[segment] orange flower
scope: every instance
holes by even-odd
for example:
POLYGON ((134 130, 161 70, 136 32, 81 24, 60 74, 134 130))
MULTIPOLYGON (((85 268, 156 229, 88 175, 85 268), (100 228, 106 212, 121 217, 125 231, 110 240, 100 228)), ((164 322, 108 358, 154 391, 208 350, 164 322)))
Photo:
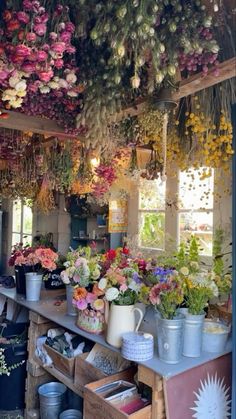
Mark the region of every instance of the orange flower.
POLYGON ((93 291, 92 289, 93 294, 94 294, 99 297, 99 296, 103 296, 105 294, 104 291, 98 288, 98 284, 96 282, 93 286, 93 291))
POLYGON ((82 300, 80 299, 85 299, 87 295, 87 292, 85 288, 78 287, 74 289, 74 291, 73 298, 77 301, 82 300))

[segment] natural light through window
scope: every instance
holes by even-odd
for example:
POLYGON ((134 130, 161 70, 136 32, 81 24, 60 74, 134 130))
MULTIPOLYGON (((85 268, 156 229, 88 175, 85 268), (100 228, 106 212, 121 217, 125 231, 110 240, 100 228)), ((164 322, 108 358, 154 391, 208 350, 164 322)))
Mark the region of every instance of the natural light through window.
POLYGON ((198 237, 202 255, 208 256, 212 256, 213 224, 213 202, 214 180, 214 173, 212 169, 206 168, 202 168, 199 170, 192 169, 184 172, 180 172, 179 179, 179 242, 188 240, 193 233, 197 237, 198 237))
POLYGON ((165 246, 165 191, 166 187, 165 183, 158 179, 153 181, 153 180, 148 181, 143 179, 140 186, 139 193, 139 246, 145 248, 157 249, 164 250, 165 246))
POLYGON ((17 243, 30 244, 32 243, 32 226, 33 220, 32 209, 28 206, 24 204, 21 200, 13 201, 12 220, 12 245, 17 243))

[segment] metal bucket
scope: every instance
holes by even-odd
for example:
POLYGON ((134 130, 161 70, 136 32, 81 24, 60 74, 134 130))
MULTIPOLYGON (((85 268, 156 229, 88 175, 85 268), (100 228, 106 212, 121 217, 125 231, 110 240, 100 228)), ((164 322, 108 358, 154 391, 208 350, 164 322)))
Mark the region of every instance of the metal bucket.
POLYGON ((172 320, 165 319, 161 318, 159 314, 156 314, 157 328, 157 334, 158 352, 160 359, 164 362, 171 364, 175 364, 179 362, 181 358, 183 345, 183 328, 184 316, 181 314, 179 314, 172 320))
POLYGON ((40 386, 38 390, 40 402, 40 419, 54 419, 58 418, 63 409, 64 405, 65 395, 67 389, 65 385, 61 383, 57 382, 50 382, 40 386))
POLYGON ((228 338, 230 330, 230 328, 224 324, 220 322, 216 322, 209 320, 205 320, 203 328, 202 343, 202 347, 203 351, 214 353, 219 353, 224 351, 228 338), (218 333, 213 333, 209 331, 208 327, 220 328, 220 332, 218 333))
POLYGON ((69 409, 67 410, 66 410, 60 414, 59 419, 82 419, 83 417, 83 413, 78 410, 73 409, 69 409))
POLYGON ((77 311, 75 307, 73 306, 72 301, 73 297, 74 287, 70 285, 67 285, 66 288, 67 307, 67 315, 72 316, 77 316, 77 311))
POLYGON ((193 315, 189 313, 185 313, 184 326, 183 349, 183 355, 187 357, 200 357, 202 348, 202 336, 203 324, 205 316, 205 313, 200 315, 193 315))
POLYGON ((32 272, 24 274, 26 275, 26 300, 29 301, 38 301, 40 300, 40 296, 42 283, 42 275, 37 275, 37 273, 33 272, 32 272))

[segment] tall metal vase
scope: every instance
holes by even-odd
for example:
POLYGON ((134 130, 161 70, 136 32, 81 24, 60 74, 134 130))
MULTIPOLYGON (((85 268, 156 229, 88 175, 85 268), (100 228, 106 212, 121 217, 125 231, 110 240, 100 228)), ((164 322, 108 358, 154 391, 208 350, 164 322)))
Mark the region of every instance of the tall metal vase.
POLYGON ((184 327, 184 332, 183 355, 187 357, 200 357, 202 348, 202 338, 203 326, 205 315, 206 314, 195 315, 188 313, 185 314, 184 327))
POLYGON ((69 285, 66 286, 66 290, 67 308, 67 315, 72 316, 77 316, 77 311, 73 304, 72 303, 74 288, 73 286, 69 285))
POLYGON ((182 352, 183 346, 183 327, 184 317, 182 314, 178 314, 175 318, 171 320, 162 318, 159 313, 154 317, 156 317, 157 327, 157 333, 158 353, 159 357, 162 361, 170 364, 174 364, 178 363, 181 359, 182 352))

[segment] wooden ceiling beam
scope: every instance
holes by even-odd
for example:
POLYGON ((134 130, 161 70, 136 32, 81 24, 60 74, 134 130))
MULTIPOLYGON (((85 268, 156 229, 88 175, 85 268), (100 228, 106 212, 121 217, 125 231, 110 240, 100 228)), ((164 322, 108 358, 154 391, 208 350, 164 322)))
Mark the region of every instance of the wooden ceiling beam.
POLYGON ((3 109, 1 111, 9 115, 8 119, 0 119, 0 127, 22 131, 26 131, 55 137, 68 139, 73 138, 78 138, 74 135, 65 133, 63 128, 58 125, 55 121, 38 117, 25 115, 25 114, 12 111, 8 111, 3 109))
MULTIPOLYGON (((178 90, 173 93, 173 99, 177 101, 184 97, 194 94, 204 89, 206 89, 231 78, 236 77, 236 57, 234 57, 221 63, 220 63, 218 67, 219 71, 219 75, 217 76, 214 75, 214 69, 210 69, 206 75, 202 72, 180 81, 178 90)), ((135 105, 126 108, 120 112, 113 119, 112 115, 111 120, 119 121, 126 117, 138 115, 144 112, 147 105, 147 98, 137 101, 135 105)))

